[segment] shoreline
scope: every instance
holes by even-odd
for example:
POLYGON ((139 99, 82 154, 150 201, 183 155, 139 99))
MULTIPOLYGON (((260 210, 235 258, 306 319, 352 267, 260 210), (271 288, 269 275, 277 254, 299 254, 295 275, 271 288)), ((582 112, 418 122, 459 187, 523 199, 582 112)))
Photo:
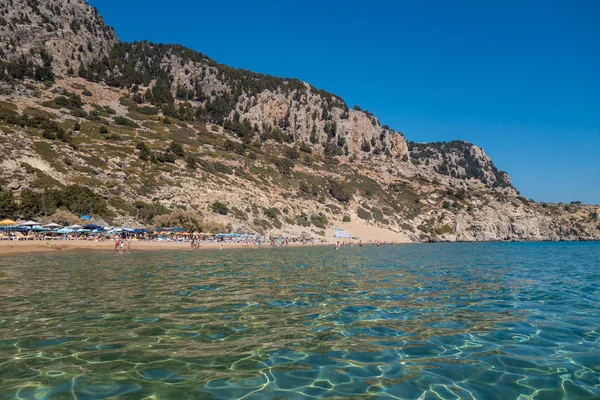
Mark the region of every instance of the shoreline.
MULTIPOLYGON (((116 253, 113 241, 75 241, 60 240, 56 241, 4 241, 0 242, 0 256, 29 255, 68 254, 99 254, 116 253)), ((190 242, 164 242, 142 241, 133 241, 131 247, 131 252, 145 251, 162 251, 182 250, 195 251, 190 248, 190 242)), ((222 244, 224 250, 229 249, 254 249, 275 248, 268 244, 264 244, 260 246, 254 246, 246 243, 214 242, 214 243, 202 243, 198 251, 207 250, 217 250, 222 244)), ((290 243, 287 247, 305 247, 331 245, 331 243, 313 243, 305 245, 301 243, 290 243)))
MULTIPOLYGON (((75 254, 103 254, 116 253, 114 249, 114 242, 110 241, 99 242, 93 241, 0 241, 0 257, 7 256, 30 255, 75 254)), ((141 241, 133 242, 131 252, 154 251, 192 251, 189 242, 164 242, 141 241)), ((455 242, 449 241, 415 243, 411 242, 395 242, 394 245, 407 244, 453 244, 516 243, 569 243, 600 242, 593 240, 539 240, 533 241, 524 240, 520 241, 459 241, 455 242)), ((223 250, 236 249, 246 249, 251 250, 299 247, 328 246, 334 246, 337 239, 330 239, 325 242, 307 244, 297 243, 291 243, 287 246, 280 246, 274 247, 269 244, 258 246, 247 245, 243 243, 223 243, 223 250)), ((209 250, 218 250, 222 243, 205 243, 201 245, 198 251, 209 250)), ((353 240, 354 247, 358 247, 357 241, 353 240)), ((364 247, 369 247, 373 245, 366 242, 364 247)), ((381 244, 387 247, 390 243, 385 242, 381 244)), ((346 239, 346 243, 351 242, 346 239)))

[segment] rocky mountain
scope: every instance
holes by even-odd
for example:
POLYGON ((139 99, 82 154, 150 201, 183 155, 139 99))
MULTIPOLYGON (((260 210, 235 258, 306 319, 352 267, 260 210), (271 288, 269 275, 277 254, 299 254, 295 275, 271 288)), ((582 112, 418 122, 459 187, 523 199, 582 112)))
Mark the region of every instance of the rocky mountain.
POLYGON ((310 231, 317 236, 334 226, 362 225, 383 228, 393 237, 418 241, 441 240, 571 240, 600 238, 597 207, 578 204, 562 205, 539 204, 519 196, 507 173, 499 170, 481 148, 459 140, 447 143, 413 143, 360 107, 348 107, 341 98, 293 78, 279 78, 221 65, 204 55, 177 45, 118 42, 114 33, 83 0, 9 1, 0 8, 0 47, 4 53, 0 65, 0 142, 4 155, 0 162, 0 217, 71 219, 91 212, 112 222, 136 225, 181 225, 194 230, 310 231))
POLYGON ((421 143, 410 142, 408 145, 411 160, 416 165, 431 172, 450 176, 461 179, 476 179, 488 186, 496 188, 508 188, 512 187, 510 178, 506 172, 498 170, 495 166, 492 161, 482 149, 472 144, 462 141, 456 140, 451 142, 421 143))
POLYGON ((89 6, 86 2, 77 0, 5 0, 0 3, 0 58, 5 77, 12 77, 17 79, 30 78, 40 80, 53 80, 53 73, 76 73, 81 65, 85 65, 99 58, 107 56, 112 48, 118 41, 113 29, 106 25, 96 9, 89 6))

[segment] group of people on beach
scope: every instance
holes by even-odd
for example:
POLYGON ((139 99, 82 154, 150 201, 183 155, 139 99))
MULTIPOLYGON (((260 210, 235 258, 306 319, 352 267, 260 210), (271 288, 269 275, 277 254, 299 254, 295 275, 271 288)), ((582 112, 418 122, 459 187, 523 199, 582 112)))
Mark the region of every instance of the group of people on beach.
POLYGON ((128 251, 132 250, 131 249, 131 238, 129 237, 122 236, 116 235, 114 239, 115 248, 115 252, 123 251, 125 249, 128 251))

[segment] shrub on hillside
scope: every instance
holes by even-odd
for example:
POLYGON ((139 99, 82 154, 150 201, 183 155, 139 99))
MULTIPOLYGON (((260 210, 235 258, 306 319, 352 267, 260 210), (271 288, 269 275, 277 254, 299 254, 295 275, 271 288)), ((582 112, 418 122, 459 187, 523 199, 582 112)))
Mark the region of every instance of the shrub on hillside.
POLYGON ((273 160, 273 163, 277 168, 282 175, 291 175, 294 167, 294 162, 288 159, 284 158, 278 158, 273 160))
POLYGON ((0 219, 9 218, 16 218, 18 211, 18 205, 15 200, 13 193, 9 190, 4 190, 0 189, 0 219))
POLYGON ((227 215, 229 211, 229 209, 226 204, 223 203, 218 201, 215 201, 212 205, 211 207, 213 211, 214 212, 221 215, 227 215))
POLYGON ((350 188, 345 184, 335 180, 331 180, 329 184, 329 192, 333 198, 343 203, 348 203, 352 198, 352 192, 350 188))
POLYGON ((371 213, 361 207, 358 207, 357 212, 358 217, 364 220, 366 220, 368 221, 372 219, 371 213))
POLYGON ((165 207, 158 203, 148 203, 140 201, 136 201, 133 205, 136 210, 137 218, 146 224, 150 224, 155 217, 169 213, 169 210, 165 207))
POLYGON ((192 169, 196 169, 197 167, 197 158, 193 155, 188 155, 185 159, 188 168, 192 169))
POLYGON ((140 126, 132 120, 123 116, 116 116, 114 120, 116 124, 130 127, 137 128, 140 126))
POLYGON ((146 142, 138 142, 136 145, 136 149, 140 150, 139 151, 139 158, 145 161, 147 161, 151 159, 151 154, 150 150, 145 143, 146 142))
POLYGON ((50 222, 53 222, 61 225, 68 226, 81 223, 81 219, 77 216, 69 211, 63 210, 57 210, 56 212, 46 219, 50 222))
POLYGON ((157 227, 180 227, 189 232, 202 231, 203 223, 201 215, 195 211, 178 209, 167 214, 159 215, 153 219, 157 227))

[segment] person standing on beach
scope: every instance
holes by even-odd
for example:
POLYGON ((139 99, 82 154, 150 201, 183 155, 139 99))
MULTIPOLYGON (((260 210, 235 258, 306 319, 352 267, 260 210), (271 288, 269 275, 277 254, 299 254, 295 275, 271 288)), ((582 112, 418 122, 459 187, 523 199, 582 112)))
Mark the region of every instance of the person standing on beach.
POLYGON ((117 234, 115 237, 115 251, 119 251, 120 247, 120 242, 119 237, 117 234))

